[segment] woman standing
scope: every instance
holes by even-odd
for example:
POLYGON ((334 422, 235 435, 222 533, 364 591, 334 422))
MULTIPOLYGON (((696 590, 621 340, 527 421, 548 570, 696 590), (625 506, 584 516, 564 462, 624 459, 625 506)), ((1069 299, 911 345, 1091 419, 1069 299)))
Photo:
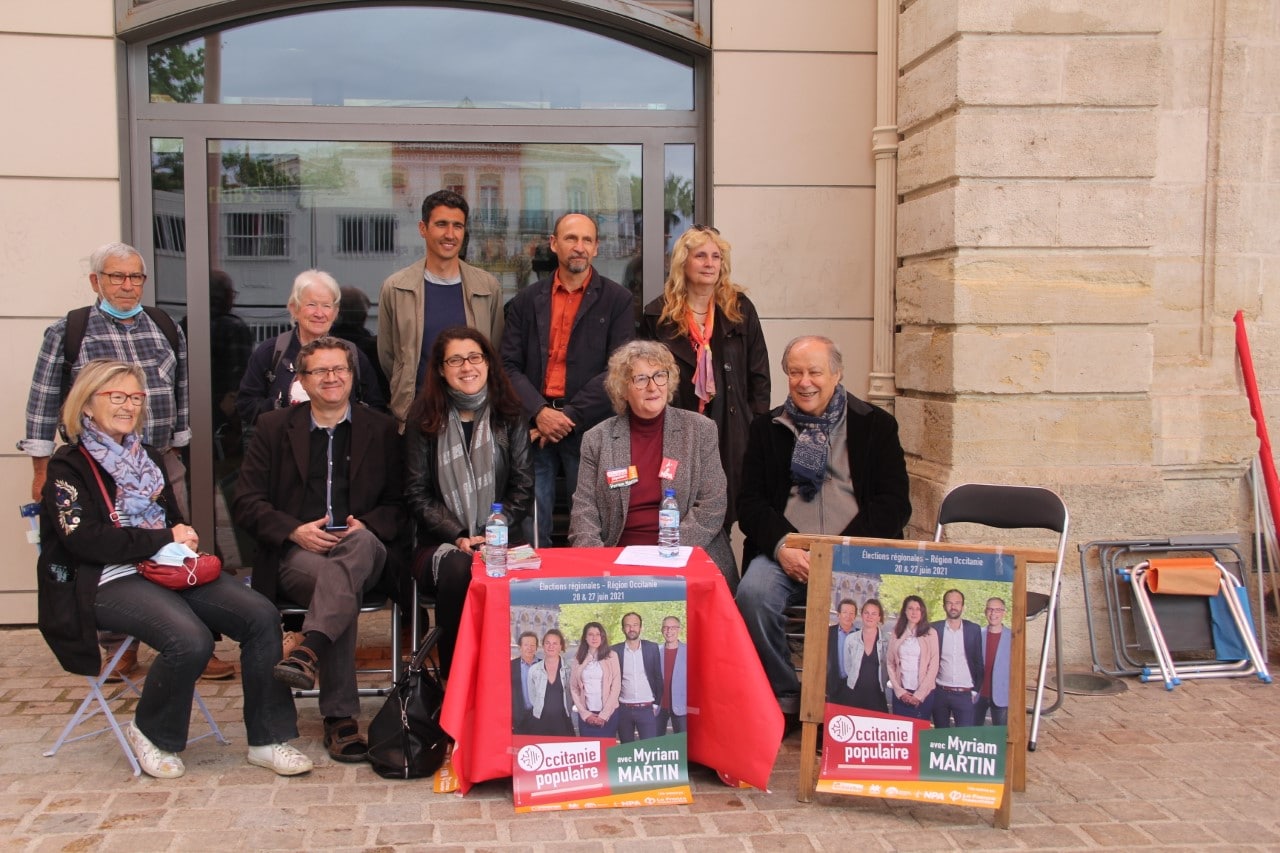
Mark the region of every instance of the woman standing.
POLYGON ((455 326, 443 330, 435 339, 423 389, 409 410, 405 431, 406 497, 417 531, 412 571, 422 589, 435 593, 442 673, 448 677, 475 553, 484 541, 483 529, 493 502, 501 502, 513 535, 529 510, 533 487, 528 428, 520 416, 520 404, 503 370, 491 369, 498 357, 485 335, 469 327, 455 326))
POLYGON ((725 577, 731 592, 736 588, 738 577, 728 539, 721 524, 726 505, 725 474, 717 451, 715 425, 705 417, 668 406, 674 390, 675 361, 667 347, 654 341, 634 340, 620 346, 609 359, 604 387, 618 415, 593 427, 583 436, 578 482, 572 501, 569 537, 573 547, 605 547, 657 544, 658 510, 665 488, 674 488, 680 512, 680 545, 703 547, 725 577))
POLYGON ((146 405, 145 376, 136 365, 97 359, 82 367, 62 409, 62 427, 69 442, 52 456, 42 496, 39 613, 40 629, 65 670, 85 675, 97 675, 101 664, 94 631, 101 629, 129 634, 159 652, 145 680, 133 719, 123 730, 142 770, 155 778, 178 778, 186 772, 179 754, 186 746, 194 687, 212 653, 215 630, 240 642, 248 762, 286 776, 310 772, 312 761, 286 742, 298 736, 295 708, 287 687, 273 679, 272 668, 281 655, 280 615, 272 602, 225 573, 202 585, 172 590, 141 576, 136 565, 159 552, 198 548, 199 536, 178 514, 157 453, 142 444, 140 433, 146 405))
POLYGON ((843 652, 846 661, 847 685, 851 693, 851 706, 883 713, 888 710, 891 694, 888 688, 888 638, 883 630, 883 607, 878 599, 870 598, 863 604, 861 612, 862 630, 848 634, 843 652))
POLYGON ((570 716, 571 706, 571 693, 567 686, 571 678, 569 662, 562 657, 565 644, 564 635, 557 629, 552 628, 545 633, 542 640, 544 658, 529 670, 529 690, 532 712, 524 734, 573 737, 574 731, 570 716))
POLYGON ((590 622, 585 625, 573 664, 570 679, 572 696, 579 719, 579 736, 616 738, 619 722, 616 712, 619 706, 621 687, 621 674, 619 660, 609 645, 604 626, 598 622, 590 622))
POLYGON ((935 683, 939 667, 939 637, 929 622, 924 600, 916 595, 908 595, 905 599, 888 646, 887 661, 888 672, 893 687, 892 712, 896 715, 931 720, 935 683))
MULTIPOLYGON (((254 351, 242 377, 235 404, 243 425, 248 430, 262 413, 307 400, 293 365, 301 347, 330 333, 339 312, 341 291, 335 279, 327 272, 312 269, 300 273, 295 279, 287 305, 295 327, 261 343, 254 351)), ((352 399, 366 404, 379 411, 386 411, 386 398, 378 384, 378 374, 369 358, 352 344, 351 348, 357 368, 353 380, 352 399)))
POLYGON ((756 309, 741 287, 731 281, 730 245, 713 227, 695 225, 676 240, 663 295, 644 307, 639 336, 662 342, 671 350, 679 367, 679 379, 673 403, 677 408, 696 411, 710 417, 717 425, 720 455, 728 483, 728 505, 724 521, 726 532, 737 518, 735 508, 741 465, 752 419, 770 409, 770 376, 767 348, 756 309))

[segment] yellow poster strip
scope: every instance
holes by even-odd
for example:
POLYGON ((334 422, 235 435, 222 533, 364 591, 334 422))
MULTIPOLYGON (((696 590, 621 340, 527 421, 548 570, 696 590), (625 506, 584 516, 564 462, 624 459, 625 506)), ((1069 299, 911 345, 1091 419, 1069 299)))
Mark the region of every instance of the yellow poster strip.
POLYGON ((521 813, 602 808, 635 807, 661 805, 676 805, 687 804, 693 801, 691 789, 688 785, 637 792, 611 795, 583 799, 516 807, 515 812, 521 813))
POLYGON ((819 791, 847 795, 907 800, 994 809, 999 808, 1004 795, 1005 785, 999 784, 910 781, 858 780, 834 780, 820 779, 815 788, 819 791))

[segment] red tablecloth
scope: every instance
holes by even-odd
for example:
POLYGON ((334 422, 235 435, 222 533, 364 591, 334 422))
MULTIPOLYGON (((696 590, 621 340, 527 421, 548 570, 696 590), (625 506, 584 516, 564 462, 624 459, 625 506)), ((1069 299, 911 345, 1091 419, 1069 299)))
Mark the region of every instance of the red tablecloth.
POLYGON ((721 573, 701 549, 695 548, 688 564, 682 570, 614 565, 620 548, 580 549, 564 548, 541 550, 542 568, 536 572, 513 572, 501 580, 487 577, 477 558, 462 619, 442 714, 442 726, 454 739, 453 765, 464 793, 476 782, 512 775, 510 660, 512 656, 508 578, 532 577, 630 575, 685 576, 687 593, 688 683, 688 742, 690 759, 762 789, 767 786, 783 730, 783 720, 749 636, 721 573))

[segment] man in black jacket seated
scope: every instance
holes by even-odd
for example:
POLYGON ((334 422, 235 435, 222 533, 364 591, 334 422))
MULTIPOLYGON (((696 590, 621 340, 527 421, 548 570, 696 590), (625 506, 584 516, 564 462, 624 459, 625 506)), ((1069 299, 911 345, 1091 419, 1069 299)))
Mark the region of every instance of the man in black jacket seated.
POLYGON ((783 405, 753 420, 743 465, 743 483, 737 499, 738 521, 746 539, 743 564, 747 567, 735 598, 783 713, 797 713, 800 686, 785 638, 784 608, 805 602, 809 569, 809 551, 784 547, 785 536, 792 532, 900 539, 911 512, 906 464, 893 416, 847 393, 842 385, 842 355, 833 341, 821 336, 801 336, 788 343, 781 361, 788 378, 789 396, 783 405))

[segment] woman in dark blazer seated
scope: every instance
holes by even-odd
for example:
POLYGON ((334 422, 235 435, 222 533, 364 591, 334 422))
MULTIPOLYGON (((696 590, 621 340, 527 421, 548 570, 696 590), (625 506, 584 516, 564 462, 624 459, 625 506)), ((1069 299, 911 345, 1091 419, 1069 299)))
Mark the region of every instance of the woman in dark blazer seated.
POLYGON ((618 414, 590 429, 583 438, 578 484, 573 497, 569 537, 573 547, 657 545, 658 508, 664 488, 674 488, 680 511, 681 546, 702 546, 724 574, 731 591, 737 586, 737 572, 722 524, 727 500, 725 478, 718 452, 715 425, 704 416, 667 406, 675 390, 675 362, 669 350, 659 342, 636 340, 620 346, 609 359, 605 388, 618 414), (628 474, 635 467, 634 481, 628 474))
POLYGON ((142 770, 155 778, 178 778, 186 772, 179 754, 187 743, 193 690, 213 651, 214 630, 239 641, 249 762, 287 776, 311 771, 312 760, 286 742, 297 737, 296 711, 287 687, 273 679, 272 668, 281 655, 279 614, 272 602, 225 573, 205 584, 173 591, 140 575, 136 564, 164 551, 197 550, 200 537, 180 516, 158 455, 139 438, 146 409, 145 376, 138 366, 110 360, 94 360, 81 368, 62 409, 62 428, 68 442, 53 455, 42 495, 41 550, 38 567, 40 629, 63 667, 70 672, 95 676, 101 665, 96 639, 97 628, 131 635, 159 652, 147 675, 133 719, 123 730, 142 770))
POLYGON ((422 589, 435 593, 442 673, 448 677, 475 551, 484 543, 484 526, 493 502, 501 502, 514 539, 531 504, 533 480, 529 452, 529 429, 520 414, 520 405, 491 344, 483 334, 469 327, 455 326, 440 332, 433 346, 424 386, 409 411, 405 428, 406 498, 417 530, 412 572, 422 589))

